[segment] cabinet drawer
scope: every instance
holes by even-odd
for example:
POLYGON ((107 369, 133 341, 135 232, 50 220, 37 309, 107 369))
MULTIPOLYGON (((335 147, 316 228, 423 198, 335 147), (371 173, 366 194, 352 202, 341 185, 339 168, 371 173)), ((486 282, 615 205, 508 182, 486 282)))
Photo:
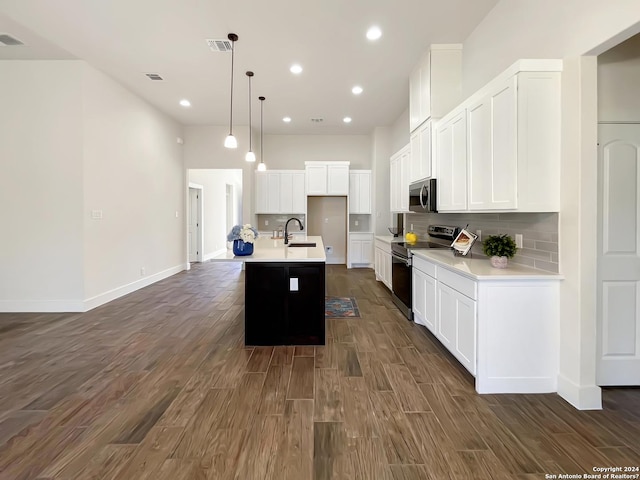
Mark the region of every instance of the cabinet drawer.
POLYGON ((436 275, 437 280, 449 286, 464 295, 474 300, 477 300, 477 284, 474 280, 470 279, 444 268, 438 267, 436 275))
POLYGON ((424 259, 419 257, 413 256, 413 267, 432 277, 436 278, 436 265, 424 259))

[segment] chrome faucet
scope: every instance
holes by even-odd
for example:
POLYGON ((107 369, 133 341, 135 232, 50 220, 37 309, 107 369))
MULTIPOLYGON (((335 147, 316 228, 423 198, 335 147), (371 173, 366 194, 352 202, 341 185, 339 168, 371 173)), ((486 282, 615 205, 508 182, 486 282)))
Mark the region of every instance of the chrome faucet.
POLYGON ((300 227, 300 230, 303 230, 303 224, 300 219, 299 219, 295 217, 290 217, 287 221, 285 225, 284 236, 284 244, 287 245, 288 243, 288 225, 290 221, 295 220, 297 221, 300 227))

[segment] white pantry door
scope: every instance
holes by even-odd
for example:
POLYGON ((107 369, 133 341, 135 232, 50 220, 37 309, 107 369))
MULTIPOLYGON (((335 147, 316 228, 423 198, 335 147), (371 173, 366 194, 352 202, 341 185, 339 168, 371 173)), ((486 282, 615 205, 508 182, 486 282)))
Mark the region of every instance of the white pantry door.
POLYGON ((640 385, 640 159, 640 124, 604 124, 599 124, 598 185, 598 302, 597 385, 640 385))

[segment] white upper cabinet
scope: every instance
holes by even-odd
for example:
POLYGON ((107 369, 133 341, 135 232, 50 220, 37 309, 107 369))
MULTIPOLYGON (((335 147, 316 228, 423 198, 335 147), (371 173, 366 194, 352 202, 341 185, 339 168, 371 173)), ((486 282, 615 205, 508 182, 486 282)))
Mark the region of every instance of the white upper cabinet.
POLYGON ((436 130, 436 152, 438 176, 437 191, 437 208, 438 212, 451 211, 464 211, 467 207, 467 144, 466 113, 464 109, 459 111, 457 110, 438 123, 436 130))
POLYGON ((259 214, 298 213, 302 214, 306 212, 306 198, 304 193, 305 177, 305 172, 297 170, 287 171, 282 171, 274 170, 265 172, 256 172, 256 202, 255 213, 259 214))
POLYGON ((517 128, 517 75, 487 91, 486 95, 467 107, 468 123, 469 202, 469 210, 505 210, 517 208, 517 128))
POLYGON ((372 202, 371 195, 371 170, 351 170, 349 174, 349 214, 371 214, 372 212, 371 206, 372 202))
POLYGON ((429 118, 439 118, 445 115, 461 101, 461 80, 462 48, 461 44, 443 44, 441 45, 431 45, 429 51, 423 56, 410 75, 410 131, 412 132, 429 118))
POLYGON ((306 195, 317 196, 328 195, 347 196, 349 192, 349 162, 305 162, 306 172, 306 195))
POLYGON ((432 176, 432 124, 431 120, 428 120, 410 135, 410 147, 411 151, 410 156, 411 160, 410 164, 409 179, 410 183, 416 182, 428 178, 432 176))
POLYGON ((461 211, 490 212, 494 211, 559 212, 560 144, 560 89, 562 60, 521 60, 476 93, 438 123, 435 129, 439 211, 461 211), (454 161, 460 158, 453 150, 457 147, 466 151, 466 174, 465 178, 468 201, 456 202, 456 191, 462 184, 459 164, 454 161), (451 122, 466 116, 466 137, 454 139, 451 122))
POLYGON ((409 212, 409 175, 411 156, 410 145, 407 145, 391 157, 390 162, 390 211, 394 213, 409 212))

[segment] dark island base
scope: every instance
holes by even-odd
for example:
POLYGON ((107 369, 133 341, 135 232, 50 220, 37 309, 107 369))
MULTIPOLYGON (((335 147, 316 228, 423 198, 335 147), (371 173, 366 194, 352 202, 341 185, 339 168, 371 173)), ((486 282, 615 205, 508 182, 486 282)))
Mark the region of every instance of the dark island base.
POLYGON ((246 262, 245 267, 245 346, 305 345, 325 345, 325 262, 275 263, 246 262), (297 278, 297 291, 295 285, 297 278))

